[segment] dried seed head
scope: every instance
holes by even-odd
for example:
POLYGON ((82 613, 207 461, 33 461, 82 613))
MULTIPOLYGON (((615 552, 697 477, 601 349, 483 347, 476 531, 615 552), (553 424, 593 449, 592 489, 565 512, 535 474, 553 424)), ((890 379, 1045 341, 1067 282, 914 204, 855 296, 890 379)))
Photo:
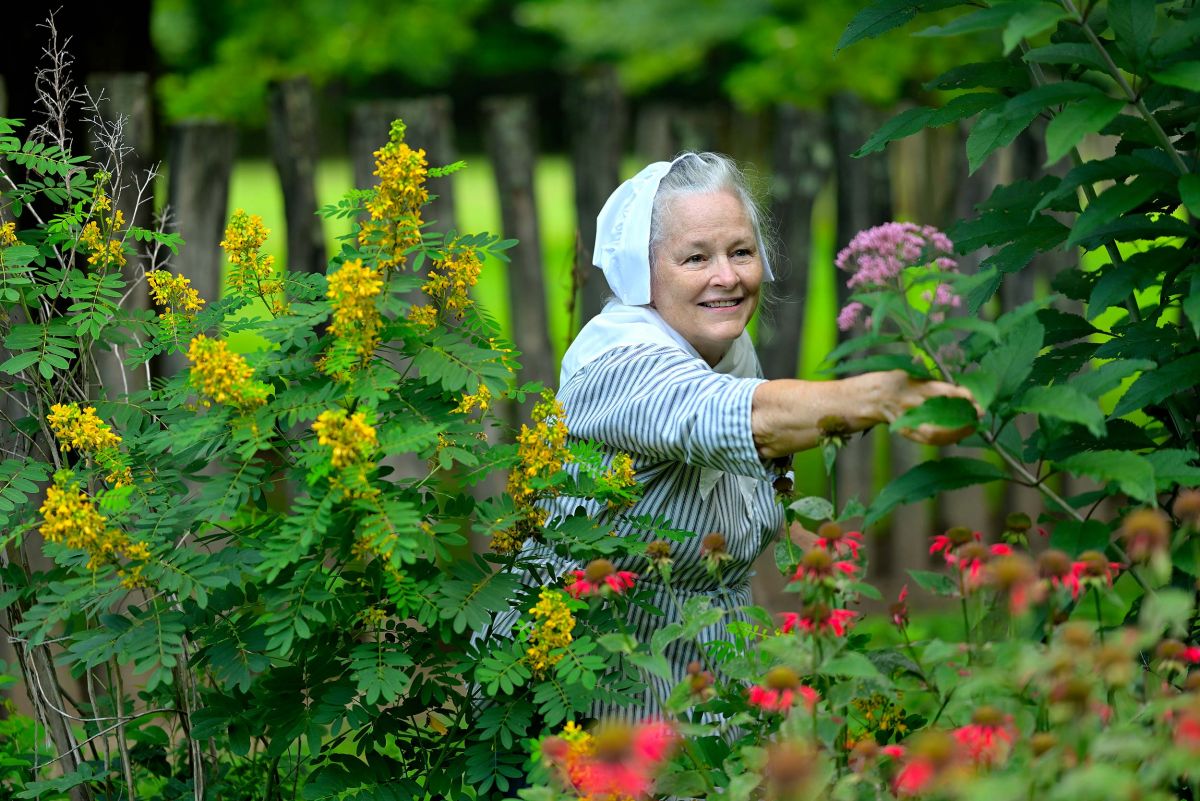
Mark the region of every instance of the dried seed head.
POLYGON ((645 555, 652 561, 670 560, 671 556, 671 547, 669 542, 660 540, 649 543, 646 548, 645 555))
POLYGON ((711 532, 703 538, 701 546, 701 552, 705 554, 722 554, 726 552, 726 539, 723 533, 717 532, 711 532))
POLYGON ((1091 627, 1087 624, 1075 622, 1063 626, 1060 631, 1060 635, 1064 644, 1075 650, 1080 650, 1090 648, 1093 642, 1093 633, 1091 627))
POLYGON ((828 415, 820 418, 818 422, 818 428, 822 437, 827 438, 841 438, 853 433, 848 423, 844 418, 834 415, 828 415))
POLYGON ((913 755, 927 760, 935 765, 940 766, 947 764, 953 759, 955 752, 955 743, 952 737, 944 731, 927 729, 918 734, 914 739, 911 751, 913 755))
POLYGON ((832 555, 826 550, 822 548, 812 548, 804 554, 801 563, 804 568, 816 572, 823 572, 831 569, 833 562, 832 555))
POLYGON ((767 687, 777 690, 794 689, 800 685, 800 680, 795 671, 788 667, 784 666, 777 666, 769 671, 766 675, 764 682, 767 687))
POLYGON ((830 608, 826 605, 820 602, 817 602, 806 605, 801 612, 802 617, 812 621, 815 626, 819 626, 829 620, 832 613, 830 608))
POLYGON ((1028 514, 1021 512, 1015 512, 1006 516, 1005 525, 1006 530, 1019 533, 1027 532, 1032 526, 1032 521, 1028 514))
POLYGON ((988 562, 991 556, 990 551, 982 543, 976 542, 969 542, 961 547, 956 553, 962 562, 967 563, 977 561, 983 563, 988 562))
POLYGON ((773 485, 774 491, 777 493, 786 495, 791 493, 795 484, 792 479, 786 476, 779 476, 774 480, 773 485))
POLYGON ((1200 489, 1191 488, 1181 491, 1174 503, 1172 510, 1175 517, 1183 525, 1195 530, 1200 530, 1200 489))
POLYGON ((977 708, 972 716, 972 723, 981 726, 996 727, 1002 725, 1006 718, 1003 712, 997 708, 989 705, 985 705, 977 708))
POLYGON ((597 584, 615 573, 615 566, 609 559, 599 558, 589 562, 585 569, 585 577, 590 583, 597 584))
POLYGON ((1048 549, 1039 556, 1037 560, 1039 575, 1044 578, 1061 578, 1067 576, 1071 570, 1071 559, 1066 553, 1055 549, 1048 549))
POLYGON ((1173 661, 1177 661, 1181 659, 1187 647, 1177 639, 1166 639, 1159 643, 1156 649, 1156 657, 1161 660, 1173 661))
POLYGON ((1030 742, 1032 752, 1036 756, 1040 756, 1052 750, 1057 744, 1057 739, 1054 734, 1047 732, 1038 732, 1031 737, 1030 742))
POLYGON ((1079 709, 1085 709, 1092 693, 1091 684, 1081 677, 1070 677, 1055 685, 1051 690, 1050 696, 1052 701, 1071 704, 1079 709))
POLYGON ((778 743, 772 743, 767 748, 766 763, 764 767, 764 776, 771 785, 773 797, 790 798, 801 789, 813 775, 816 759, 815 751, 808 745, 792 741, 778 743))
POLYGON ((703 672, 703 664, 698 660, 692 660, 688 665, 686 669, 688 674, 694 676, 703 672))
POLYGON ((1118 533, 1131 560, 1140 563, 1146 561, 1156 554, 1163 553, 1169 548, 1171 533, 1170 521, 1159 509, 1143 508, 1131 512, 1123 521, 1118 533))
POLYGON ((835 541, 841 538, 843 532, 840 526, 834 522, 825 522, 820 525, 817 531, 818 537, 831 541, 835 541))
POLYGON ((1012 554, 998 558, 991 562, 989 572, 992 585, 1003 592, 1028 583, 1035 578, 1034 566, 1031 560, 1022 554, 1012 554))
POLYGON ((1108 573, 1109 565, 1108 559, 1101 553, 1097 551, 1087 551, 1079 555, 1079 560, 1084 566, 1083 575, 1093 578, 1105 577, 1108 573))
POLYGON ((632 730, 629 726, 615 722, 609 722, 598 727, 594 733, 592 739, 594 754, 597 759, 607 762, 622 762, 631 754, 633 740, 632 730))
POLYGON ((967 544, 975 539, 974 533, 970 528, 962 526, 957 526, 950 529, 945 533, 952 546, 957 547, 967 544))

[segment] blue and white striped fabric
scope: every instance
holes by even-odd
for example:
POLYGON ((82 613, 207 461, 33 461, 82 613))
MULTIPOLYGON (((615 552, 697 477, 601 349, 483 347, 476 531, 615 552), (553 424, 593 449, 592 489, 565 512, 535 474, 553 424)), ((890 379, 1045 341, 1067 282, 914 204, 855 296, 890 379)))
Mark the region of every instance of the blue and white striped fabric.
MULTIPOLYGON (((730 610, 750 603, 751 564, 784 526, 783 510, 776 500, 771 481, 783 472, 768 468, 758 456, 751 432, 751 398, 762 378, 741 378, 716 372, 702 360, 679 349, 656 343, 611 349, 581 368, 559 391, 571 437, 596 442, 610 461, 619 451, 631 454, 637 480, 645 487, 642 499, 624 514, 664 516, 673 528, 694 532, 696 536, 672 545, 672 587, 682 607, 694 595, 708 595, 713 605, 730 610), (724 563, 719 580, 706 570, 700 554, 702 537, 711 532, 723 533, 730 559, 724 563), (716 469, 723 473, 704 498, 701 492, 701 475, 716 469), (759 479, 744 493, 738 477, 759 479)), ((666 588, 657 579, 645 577, 639 583, 653 590, 652 604, 663 612, 662 617, 633 608, 628 619, 629 629, 640 641, 648 641, 656 629, 679 620, 679 613, 666 588)), ((700 656, 691 642, 677 641, 666 652, 673 671, 673 684, 656 679, 659 697, 666 698, 686 674, 687 664, 700 656)), ((640 720, 660 711, 650 690, 630 706, 594 709, 593 716, 640 720)), ((555 576, 581 566, 563 563, 543 547, 530 544, 530 554, 543 559, 555 576)), ((552 516, 570 516, 582 503, 576 498, 558 498, 548 504, 552 516)), ((724 621, 700 633, 700 641, 729 640, 724 621)), ((617 562, 616 568, 646 574, 645 560, 632 558, 617 562)), ((583 503, 590 515, 601 520, 614 517, 600 503, 583 503)), ((622 522, 616 518, 613 525, 617 535, 634 536, 622 522)))

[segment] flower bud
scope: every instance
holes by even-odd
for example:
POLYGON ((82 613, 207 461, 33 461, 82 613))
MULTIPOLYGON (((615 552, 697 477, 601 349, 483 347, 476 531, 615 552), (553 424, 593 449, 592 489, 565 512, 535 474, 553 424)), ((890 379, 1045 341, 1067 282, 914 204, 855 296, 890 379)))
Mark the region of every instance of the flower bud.
POLYGON ((598 584, 608 577, 615 573, 615 566, 610 560, 603 558, 598 558, 589 562, 584 571, 586 579, 593 584, 598 584))
POLYGON ((800 685, 800 680, 795 671, 788 667, 784 666, 777 666, 768 672, 764 680, 765 685, 771 689, 779 690, 790 689, 794 689, 800 685))
POLYGON ((1057 739, 1055 735, 1049 732, 1037 732, 1030 739, 1030 745, 1034 756, 1041 756, 1053 749, 1057 744, 1057 739))
POLYGON ((701 549, 701 553, 717 555, 726 553, 726 539, 723 533, 717 532, 711 532, 702 538, 701 549))
POLYGON ((1062 551, 1055 549, 1048 549, 1039 556, 1037 561, 1039 574, 1042 578, 1063 578, 1070 573, 1072 565, 1070 557, 1062 551))
POLYGON ((1200 489, 1191 488, 1181 491, 1174 503, 1172 510, 1174 515, 1182 525, 1186 526, 1193 530, 1200 530, 1200 489))
POLYGON ((1018 533, 1026 533, 1032 526, 1032 521, 1028 514, 1021 512, 1017 512, 1008 514, 1005 521, 1005 526, 1006 530, 1018 533))

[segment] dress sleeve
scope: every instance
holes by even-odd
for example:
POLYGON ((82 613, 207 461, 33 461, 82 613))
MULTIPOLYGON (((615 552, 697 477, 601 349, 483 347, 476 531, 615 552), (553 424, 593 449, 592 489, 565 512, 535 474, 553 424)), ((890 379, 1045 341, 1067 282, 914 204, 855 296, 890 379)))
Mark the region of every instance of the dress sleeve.
POLYGON ((756 478, 771 478, 754 445, 751 426, 751 404, 753 392, 764 379, 736 377, 713 372, 703 361, 684 352, 658 345, 641 345, 612 349, 587 366, 560 392, 571 436, 595 441, 655 461, 674 461, 756 478))

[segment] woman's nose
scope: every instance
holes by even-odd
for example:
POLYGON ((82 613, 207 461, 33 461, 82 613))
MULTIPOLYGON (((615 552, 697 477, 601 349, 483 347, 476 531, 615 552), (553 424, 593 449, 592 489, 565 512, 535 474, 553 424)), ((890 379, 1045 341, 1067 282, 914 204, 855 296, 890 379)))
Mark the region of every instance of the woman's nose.
POLYGON ((726 256, 718 256, 714 261, 714 270, 711 279, 711 283, 718 286, 731 286, 737 283, 738 279, 738 275, 730 259, 726 256))

